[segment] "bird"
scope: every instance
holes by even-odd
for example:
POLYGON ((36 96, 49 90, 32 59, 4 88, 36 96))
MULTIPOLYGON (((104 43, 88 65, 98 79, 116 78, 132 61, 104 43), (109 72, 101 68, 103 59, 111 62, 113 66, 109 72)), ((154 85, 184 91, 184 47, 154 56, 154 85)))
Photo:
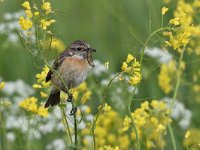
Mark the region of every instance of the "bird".
POLYGON ((69 92, 70 89, 79 86, 86 79, 88 71, 90 70, 90 68, 95 66, 93 62, 93 60, 92 53, 97 51, 95 49, 90 47, 90 45, 83 40, 76 40, 70 44, 64 51, 59 54, 57 58, 54 62, 46 77, 46 82, 51 81, 52 85, 52 88, 49 96, 44 106, 46 109, 50 106, 54 106, 60 103, 60 92, 63 91, 67 93, 68 95, 68 101, 72 101, 72 96, 69 92))

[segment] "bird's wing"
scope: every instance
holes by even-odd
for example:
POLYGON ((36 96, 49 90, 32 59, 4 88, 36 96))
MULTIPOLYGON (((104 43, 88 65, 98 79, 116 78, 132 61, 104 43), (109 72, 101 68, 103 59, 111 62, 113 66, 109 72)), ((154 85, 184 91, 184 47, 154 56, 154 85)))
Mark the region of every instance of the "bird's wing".
POLYGON ((52 67, 53 69, 53 70, 49 70, 49 71, 46 77, 46 82, 47 82, 51 79, 53 72, 54 71, 58 70, 59 68, 62 64, 65 59, 65 58, 70 56, 70 54, 68 50, 66 50, 62 52, 54 62, 52 67))

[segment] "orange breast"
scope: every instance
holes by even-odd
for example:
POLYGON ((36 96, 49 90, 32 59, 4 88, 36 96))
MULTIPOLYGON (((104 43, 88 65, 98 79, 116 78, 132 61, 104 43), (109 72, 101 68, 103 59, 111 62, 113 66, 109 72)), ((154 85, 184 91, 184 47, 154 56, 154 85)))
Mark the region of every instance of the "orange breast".
MULTIPOLYGON (((67 57, 62 64, 59 69, 58 72, 63 79, 66 85, 68 85, 69 88, 75 87, 77 86, 84 81, 87 75, 87 73, 89 69, 89 65, 86 59, 82 59, 77 57, 67 57)), ((57 75, 53 75, 53 81, 52 79, 53 84, 59 87, 62 87, 62 83, 60 79, 60 78, 57 77, 57 75)))

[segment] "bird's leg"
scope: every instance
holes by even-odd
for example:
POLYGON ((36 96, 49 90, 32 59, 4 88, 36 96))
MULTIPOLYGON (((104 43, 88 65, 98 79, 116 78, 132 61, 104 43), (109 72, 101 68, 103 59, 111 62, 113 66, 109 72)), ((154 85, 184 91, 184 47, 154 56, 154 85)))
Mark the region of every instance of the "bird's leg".
POLYGON ((69 115, 73 115, 76 114, 77 110, 77 109, 76 105, 75 107, 72 107, 72 108, 69 115))
POLYGON ((72 104, 72 108, 69 115, 73 115, 77 112, 77 108, 78 107, 74 106, 73 101, 73 94, 70 93, 68 96, 67 102, 70 102, 72 104))
POLYGON ((73 95, 71 94, 69 94, 67 100, 68 102, 72 102, 73 100, 73 95))

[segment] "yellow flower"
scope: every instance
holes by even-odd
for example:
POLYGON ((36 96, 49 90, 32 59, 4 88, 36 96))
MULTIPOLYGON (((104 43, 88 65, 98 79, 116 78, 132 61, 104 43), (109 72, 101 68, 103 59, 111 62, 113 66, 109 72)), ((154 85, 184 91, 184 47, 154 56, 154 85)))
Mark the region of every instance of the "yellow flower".
POLYGON ((127 116, 124 118, 123 126, 124 125, 123 129, 121 130, 123 131, 127 131, 128 130, 131 123, 131 118, 127 116))
POLYGON ((20 107, 28 111, 30 111, 36 113, 37 111, 37 103, 36 105, 37 99, 34 97, 29 97, 31 98, 27 98, 20 102, 19 105, 20 107))
POLYGON ((3 89, 5 86, 5 82, 0 82, 0 89, 3 89))
POLYGON ((130 77, 129 83, 132 85, 136 85, 140 82, 141 78, 141 75, 137 76, 130 76, 130 77))
POLYGON ((161 133, 165 131, 166 129, 166 128, 163 124, 159 123, 161 124, 158 124, 156 131, 157 132, 161 132, 161 133))
MULTIPOLYGON (((65 45, 64 45, 63 41, 57 38, 53 38, 51 42, 51 47, 51 48, 56 50, 60 52, 64 50, 65 49, 65 45)), ((48 45, 50 42, 50 41, 47 43, 48 45)))
MULTIPOLYGON (((46 66, 44 66, 43 71, 40 73, 36 74, 36 78, 38 79, 37 82, 40 83, 41 83, 46 80, 47 73, 49 72, 49 68, 46 66)), ((43 82, 43 84, 44 84, 44 83, 43 82)))
POLYGON ((24 8, 30 10, 31 9, 29 1, 25 1, 22 5, 24 8))
POLYGON ((127 67, 128 69, 128 64, 125 62, 123 62, 121 69, 122 71, 126 71, 127 67))
POLYGON ((194 7, 200 8, 200 1, 199 0, 195 0, 193 4, 194 7))
POLYGON ((88 145, 90 144, 90 141, 86 138, 83 139, 83 144, 87 146, 88 145))
POLYGON ((18 21, 20 25, 23 30, 27 30, 31 28, 33 24, 32 23, 29 19, 25 19, 22 15, 19 19, 19 21, 18 21))
POLYGON ((169 23, 175 25, 176 26, 180 24, 180 18, 176 17, 177 18, 171 19, 169 23))
POLYGON ((172 91, 173 87, 173 79, 175 72, 177 68, 176 65, 176 61, 173 60, 171 61, 166 64, 162 64, 161 67, 160 72, 158 76, 158 79, 159 85, 164 92, 166 94, 170 93, 172 91))
POLYGON ((190 129, 189 133, 188 131, 187 130, 186 135, 187 133, 188 132, 188 134, 184 139, 183 144, 186 149, 189 147, 193 147, 192 148, 191 150, 199 150, 199 146, 200 142, 199 143, 200 135, 200 130, 198 129, 190 129))
POLYGON ((86 115, 87 114, 91 113, 91 111, 90 107, 87 107, 85 111, 86 115))
POLYGON ((90 100, 90 98, 92 94, 92 93, 88 88, 86 82, 83 82, 82 84, 75 88, 71 89, 71 93, 73 94, 73 97, 75 101, 78 100, 82 103, 85 103, 89 98, 90 100))
POLYGON ((38 115, 44 117, 48 116, 48 112, 47 109, 46 109, 42 107, 38 107, 37 102, 38 101, 37 98, 33 97, 30 97, 25 99, 19 103, 19 107, 20 107, 28 111, 38 115))
POLYGON ((112 144, 115 143, 116 139, 116 136, 112 134, 109 134, 107 138, 108 142, 112 144))
POLYGON ((32 18, 33 14, 32 14, 31 10, 25 10, 25 12, 28 18, 32 18))
POLYGON ((129 54, 128 55, 126 61, 128 63, 129 63, 134 59, 133 55, 129 54))
POLYGON ((54 20, 53 19, 48 21, 49 20, 41 19, 40 23, 40 27, 44 30, 48 29, 46 28, 48 27, 53 23, 56 21, 54 20))
POLYGON ((41 91, 40 94, 41 97, 43 98, 47 98, 49 96, 47 94, 41 91))
POLYGON ((105 64, 105 66, 108 70, 109 68, 109 61, 106 61, 105 64))
POLYGON ((111 110, 111 106, 109 106, 106 102, 103 109, 106 113, 107 112, 111 110))
POLYGON ((50 80, 49 82, 43 81, 42 82, 42 86, 45 88, 49 87, 50 85, 50 80))
POLYGON ((34 13, 35 16, 39 16, 40 13, 37 11, 35 12, 34 13))
POLYGON ((33 88, 38 89, 38 88, 42 88, 42 86, 38 84, 33 84, 33 88))
POLYGON ((167 7, 163 7, 162 10, 162 15, 165 15, 168 10, 168 8, 167 7))
POLYGON ((191 134, 192 133, 188 130, 185 135, 185 139, 187 139, 191 134))
MULTIPOLYGON (((145 142, 153 143, 158 142, 158 147, 163 147, 163 142, 164 142, 163 138, 165 134, 167 125, 169 125, 171 121, 171 119, 168 114, 169 110, 166 106, 166 103, 155 100, 151 101, 149 105, 149 102, 147 101, 143 102, 140 107, 135 110, 131 115, 134 120, 135 126, 138 131, 138 136, 140 140, 144 140, 144 136, 146 140, 145 142), (159 142, 158 140, 159 138, 159 142)), ((123 127, 123 131, 126 131, 131 129, 131 118, 127 116, 124 118, 123 127)), ((131 131, 131 138, 134 142, 136 139, 136 137, 134 131, 131 131)), ((149 144, 151 145, 145 145, 151 149, 153 145, 149 144)))
POLYGON ((140 71, 140 64, 133 55, 129 54, 128 55, 125 63, 124 61, 121 68, 125 73, 126 74, 127 74, 129 79, 128 80, 129 83, 134 86, 135 85, 139 83, 141 81, 142 77, 140 71))
POLYGON ((128 145, 129 147, 130 141, 130 140, 128 136, 127 135, 123 135, 125 136, 122 136, 118 138, 119 144, 122 150, 123 149, 127 149, 128 145))
POLYGON ((40 106, 38 109, 37 113, 39 116, 46 117, 48 116, 48 109, 45 108, 40 106))
POLYGON ((46 2, 42 4, 41 7, 42 9, 46 11, 46 15, 47 14, 51 12, 51 4, 48 2, 46 2))

